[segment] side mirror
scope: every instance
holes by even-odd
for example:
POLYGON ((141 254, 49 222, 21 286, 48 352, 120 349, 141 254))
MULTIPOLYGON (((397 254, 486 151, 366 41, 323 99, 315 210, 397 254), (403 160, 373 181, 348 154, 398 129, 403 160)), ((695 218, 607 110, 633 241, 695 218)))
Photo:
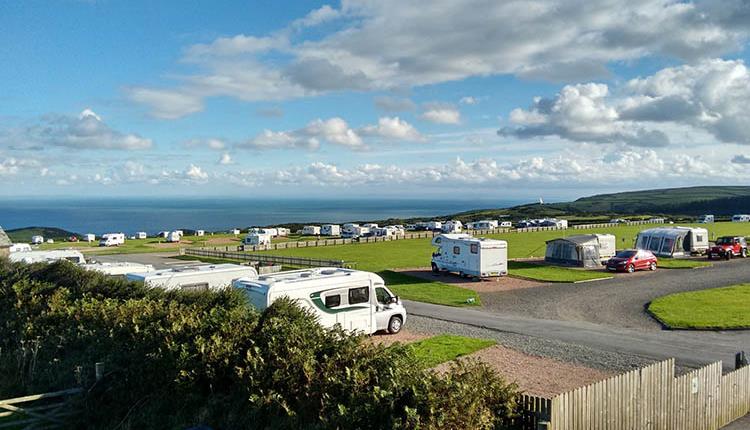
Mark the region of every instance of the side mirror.
POLYGON ((398 296, 391 296, 389 300, 389 304, 394 304, 398 303, 399 299, 398 296))

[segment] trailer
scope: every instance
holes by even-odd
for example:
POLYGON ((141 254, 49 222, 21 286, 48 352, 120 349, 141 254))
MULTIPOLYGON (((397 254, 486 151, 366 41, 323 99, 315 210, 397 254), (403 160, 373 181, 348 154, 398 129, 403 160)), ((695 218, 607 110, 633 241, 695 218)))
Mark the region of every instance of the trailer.
POLYGON ((277 227, 277 235, 280 237, 285 237, 287 236, 291 233, 290 229, 282 227, 277 227))
POLYGON ((215 265, 203 265, 179 267, 139 273, 130 273, 126 276, 128 280, 142 282, 149 287, 169 290, 198 291, 217 290, 231 286, 233 281, 240 278, 255 279, 258 275, 256 270, 252 267, 233 264, 219 264, 215 265))
POLYGON ((271 235, 262 229, 260 232, 252 232, 247 235, 243 240, 243 244, 252 246, 263 245, 267 245, 271 244, 271 235))
POLYGON ((508 274, 507 253, 507 241, 482 238, 477 238, 467 234, 441 234, 432 239, 432 243, 437 249, 432 255, 431 267, 433 272, 437 273, 441 271, 455 272, 462 276, 469 276, 477 278, 483 278, 500 276, 508 274))
POLYGON ((203 230, 196 230, 195 232, 195 236, 199 237, 203 237, 205 235, 205 231, 203 230))
POLYGON ((457 220, 449 220, 442 225, 441 231, 448 234, 455 233, 461 233, 463 228, 462 222, 457 220))
POLYGON ((108 233, 102 235, 98 246, 104 246, 106 247, 123 245, 125 242, 125 235, 122 233, 108 233))
POLYGON ((497 220, 481 220, 479 221, 471 222, 467 224, 467 228, 473 230, 492 230, 498 228, 499 224, 497 220))
POLYGON ((320 226, 319 226, 307 225, 309 226, 304 226, 302 230, 302 235, 313 236, 317 236, 321 234, 321 230, 320 226))
POLYGON ((657 256, 676 257, 687 256, 697 254, 703 255, 707 252, 709 247, 708 232, 705 228, 681 227, 661 227, 644 230, 638 233, 635 247, 638 249, 648 250, 657 256))
POLYGON ((83 236, 82 240, 90 243, 96 241, 96 237, 95 234, 89 233, 84 235, 83 236))
POLYGON ((48 251, 27 251, 10 253, 9 258, 11 262, 23 262, 28 264, 35 263, 50 263, 62 260, 66 260, 76 264, 81 264, 85 263, 85 259, 82 253, 76 250, 52 250, 48 251))
POLYGON ((148 236, 146 232, 141 232, 143 231, 135 233, 135 238, 138 239, 146 239, 148 236))
POLYGON ((341 229, 340 225, 332 224, 326 224, 321 227, 321 232, 320 230, 321 235, 330 236, 340 236, 341 234, 341 229))
POLYGON ((170 232, 167 238, 167 242, 174 243, 178 243, 181 241, 182 237, 182 232, 178 230, 176 230, 170 232))
POLYGON ((233 282, 233 287, 244 292, 253 306, 262 311, 280 298, 285 297, 295 300, 299 305, 311 311, 323 327, 339 326, 349 332, 371 334, 384 329, 391 333, 398 333, 406 321, 406 310, 400 299, 389 290, 381 277, 374 273, 342 268, 316 268, 276 273, 251 279, 239 279, 233 282))
POLYGON ((732 216, 732 222, 750 222, 750 215, 744 214, 736 214, 732 216))
POLYGON ((714 215, 706 214, 702 215, 700 215, 697 220, 698 223, 711 223, 715 222, 715 218, 714 215))
POLYGON ((128 262, 97 262, 93 263, 82 264, 81 267, 86 270, 95 271, 110 276, 123 276, 123 277, 129 273, 147 273, 155 271, 154 267, 152 265, 128 262))

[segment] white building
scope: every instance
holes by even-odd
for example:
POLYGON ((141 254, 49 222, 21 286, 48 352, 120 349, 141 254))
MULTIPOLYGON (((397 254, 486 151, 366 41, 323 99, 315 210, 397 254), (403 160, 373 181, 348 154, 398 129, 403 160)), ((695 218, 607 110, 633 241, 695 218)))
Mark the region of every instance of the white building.
POLYGON ((320 226, 316 226, 311 225, 307 226, 304 226, 302 230, 302 235, 312 236, 316 236, 321 234, 321 230, 320 226))
POLYGON ((322 226, 320 231, 321 235, 330 236, 340 236, 341 232, 341 228, 340 225, 331 224, 327 224, 322 226))
POLYGON ((229 287, 234 280, 242 278, 256 279, 258 275, 256 270, 252 267, 233 264, 219 264, 213 265, 191 266, 159 270, 143 273, 127 273, 127 280, 144 282, 146 286, 171 290, 196 291, 214 290, 229 287))
POLYGON ((477 238, 467 234, 441 234, 432 239, 432 245, 438 248, 432 255, 431 265, 433 272, 446 271, 479 278, 507 275, 508 271, 507 260, 507 242, 500 240, 477 238))
POLYGON ((363 332, 369 335, 380 330, 386 330, 390 333, 398 333, 406 321, 406 311, 400 300, 387 288, 383 279, 377 274, 349 269, 335 268, 315 268, 309 269, 283 272, 262 276, 256 279, 240 279, 233 282, 233 287, 244 292, 253 306, 260 310, 264 310, 279 298, 286 297, 296 301, 299 305, 313 313, 320 324, 325 327, 333 327, 337 325, 350 332, 363 332))

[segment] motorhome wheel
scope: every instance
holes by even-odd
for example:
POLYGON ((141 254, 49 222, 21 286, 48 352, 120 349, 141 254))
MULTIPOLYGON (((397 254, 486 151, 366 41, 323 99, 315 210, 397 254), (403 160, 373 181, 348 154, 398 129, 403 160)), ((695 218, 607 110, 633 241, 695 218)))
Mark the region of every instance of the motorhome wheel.
POLYGON ((400 316, 393 316, 390 320, 388 326, 388 331, 390 334, 394 334, 399 333, 402 327, 402 320, 400 316))

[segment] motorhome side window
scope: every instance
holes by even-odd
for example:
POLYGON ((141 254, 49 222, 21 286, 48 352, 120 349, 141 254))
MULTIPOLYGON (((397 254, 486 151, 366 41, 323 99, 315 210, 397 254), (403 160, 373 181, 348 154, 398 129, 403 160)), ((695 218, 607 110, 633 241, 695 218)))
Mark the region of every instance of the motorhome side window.
POLYGON ((478 248, 479 248, 478 244, 471 244, 470 248, 470 252, 473 254, 478 254, 478 248))
POLYGON ((454 246, 453 249, 453 253, 457 255, 461 254, 460 253, 460 247, 458 246, 454 246))
POLYGON ((350 305, 369 302, 369 287, 361 287, 359 288, 355 288, 349 289, 348 296, 350 305))
POLYGON ((702 235, 696 235, 696 242, 702 242, 703 240, 702 235))
POLYGON ((327 295, 325 298, 325 305, 327 308, 331 308, 340 306, 341 302, 341 295, 339 294, 336 294, 332 295, 327 295))

